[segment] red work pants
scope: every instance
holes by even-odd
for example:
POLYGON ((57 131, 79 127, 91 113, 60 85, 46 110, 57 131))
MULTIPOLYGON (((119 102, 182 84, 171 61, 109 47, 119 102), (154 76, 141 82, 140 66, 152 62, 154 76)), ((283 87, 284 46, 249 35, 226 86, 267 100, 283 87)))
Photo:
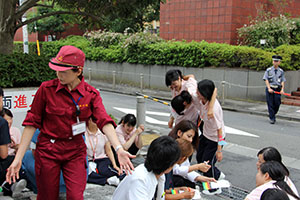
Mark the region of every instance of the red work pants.
POLYGON ((83 139, 81 135, 76 136, 71 139, 60 139, 54 140, 41 133, 38 138, 38 141, 35 156, 35 168, 37 187, 38 191, 37 200, 57 200, 59 195, 59 188, 60 170, 62 170, 64 179, 66 186, 67 200, 83 200, 83 195, 86 185, 87 176, 86 169, 86 146, 83 139))

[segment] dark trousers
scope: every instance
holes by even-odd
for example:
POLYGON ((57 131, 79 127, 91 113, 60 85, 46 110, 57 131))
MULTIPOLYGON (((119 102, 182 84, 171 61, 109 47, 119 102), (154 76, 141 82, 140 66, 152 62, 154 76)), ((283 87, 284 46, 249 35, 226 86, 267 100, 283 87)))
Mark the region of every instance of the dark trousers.
POLYGON ((110 162, 109 158, 104 158, 102 159, 97 159, 93 162, 95 162, 97 166, 98 173, 92 172, 88 177, 88 182, 91 183, 102 185, 105 185, 107 181, 107 179, 113 176, 117 176, 118 178, 122 180, 125 176, 124 174, 120 176, 119 177, 117 172, 111 165, 111 160, 110 162))
POLYGON ((201 163, 205 161, 209 161, 209 163, 207 164, 211 165, 211 168, 205 173, 203 173, 204 176, 211 177, 215 178, 217 180, 219 177, 221 172, 220 171, 215 165, 216 161, 216 153, 218 145, 218 143, 210 140, 208 139, 202 134, 199 138, 199 146, 198 146, 196 158, 198 163, 201 163))
MULTIPOLYGON (((268 92, 268 88, 266 88, 266 99, 268 107, 269 117, 270 120, 276 120, 275 114, 276 115, 279 109, 281 102, 281 96, 280 94, 270 93, 268 92)), ((280 92, 280 90, 278 89, 274 89, 272 90, 280 92)))
POLYGON ((0 159, 0 186, 6 179, 6 172, 8 171, 6 171, 9 167, 13 161, 14 160, 14 156, 9 156, 5 159, 0 159))
POLYGON ((195 183, 190 181, 179 175, 173 175, 173 183, 174 187, 188 187, 195 188, 195 183))

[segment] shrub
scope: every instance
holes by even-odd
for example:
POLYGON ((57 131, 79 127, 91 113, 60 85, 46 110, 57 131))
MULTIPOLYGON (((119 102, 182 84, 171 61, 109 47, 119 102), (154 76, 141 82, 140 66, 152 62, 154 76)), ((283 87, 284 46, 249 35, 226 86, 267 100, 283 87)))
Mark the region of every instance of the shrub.
POLYGON ((256 47, 261 47, 260 40, 262 39, 266 39, 266 43, 263 48, 275 48, 281 45, 285 44, 289 44, 292 42, 291 38, 291 34, 294 30, 298 30, 294 20, 282 15, 281 16, 268 19, 264 21, 260 21, 256 20, 250 22, 250 25, 244 25, 244 27, 238 29, 239 44, 251 46, 256 47))
POLYGON ((91 45, 95 47, 102 47, 107 48, 112 45, 119 45, 123 43, 128 36, 125 35, 120 33, 108 32, 103 31, 99 30, 100 31, 93 31, 85 33, 84 36, 90 40, 91 41, 91 45))
POLYGON ((19 87, 38 86, 44 81, 52 79, 55 77, 55 72, 48 67, 49 59, 41 56, 19 53, 15 53, 10 55, 0 55, 0 69, 1 73, 0 80, 0 87, 19 87))

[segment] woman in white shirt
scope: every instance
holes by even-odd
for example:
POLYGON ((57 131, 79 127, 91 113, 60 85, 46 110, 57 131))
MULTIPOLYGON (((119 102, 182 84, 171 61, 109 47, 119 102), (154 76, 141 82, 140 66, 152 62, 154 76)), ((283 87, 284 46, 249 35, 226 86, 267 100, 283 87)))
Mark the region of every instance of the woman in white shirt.
POLYGON ((262 194, 266 189, 273 188, 281 189, 282 191, 286 192, 289 197, 290 200, 298 200, 300 199, 292 190, 285 181, 285 170, 282 165, 278 162, 274 161, 268 161, 261 164, 256 176, 256 188, 252 191, 246 196, 245 200, 260 200, 262 194))
MULTIPOLYGON (((212 167, 205 162, 199 164, 191 165, 188 159, 186 159, 180 163, 175 165, 173 169, 173 183, 174 187, 178 187, 185 186, 193 188, 195 188, 195 183, 198 182, 215 181, 215 179, 206 177, 201 175, 197 172, 195 171, 199 170, 205 172, 206 172, 212 167)), ((173 128, 171 132, 170 131, 169 136, 175 139, 180 138, 190 142, 193 146, 195 151, 196 147, 197 149, 198 141, 198 132, 197 128, 193 122, 187 120, 183 120, 173 128)))

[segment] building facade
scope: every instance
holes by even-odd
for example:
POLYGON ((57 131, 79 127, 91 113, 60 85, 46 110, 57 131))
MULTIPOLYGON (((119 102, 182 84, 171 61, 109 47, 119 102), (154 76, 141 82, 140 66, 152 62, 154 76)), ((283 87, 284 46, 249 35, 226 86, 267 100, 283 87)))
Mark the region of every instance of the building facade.
POLYGON ((288 4, 286 6, 275 4, 277 5, 272 4, 270 0, 169 0, 166 4, 161 4, 160 17, 160 36, 165 39, 169 40, 173 39, 191 41, 193 40, 198 41, 202 41, 233 44, 237 44, 237 28, 241 27, 245 24, 249 23, 250 19, 254 19, 262 9, 273 12, 275 14, 284 11, 283 13, 289 13, 292 17, 296 17, 300 16, 300 0, 287 0, 288 4))

